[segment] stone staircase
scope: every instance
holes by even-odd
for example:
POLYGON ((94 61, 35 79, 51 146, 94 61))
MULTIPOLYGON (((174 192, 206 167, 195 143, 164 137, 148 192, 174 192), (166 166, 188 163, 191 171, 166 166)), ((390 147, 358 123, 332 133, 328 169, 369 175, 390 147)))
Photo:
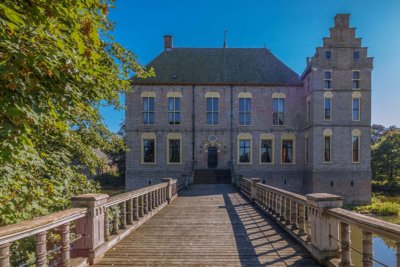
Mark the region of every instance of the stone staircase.
POLYGON ((231 182, 231 171, 228 169, 196 169, 194 175, 194 179, 193 183, 196 184, 230 184, 231 182))

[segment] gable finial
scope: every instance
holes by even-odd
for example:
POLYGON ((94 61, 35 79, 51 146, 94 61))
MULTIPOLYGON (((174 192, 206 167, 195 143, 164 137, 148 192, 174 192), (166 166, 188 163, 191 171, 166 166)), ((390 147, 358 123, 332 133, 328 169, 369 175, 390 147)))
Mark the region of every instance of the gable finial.
POLYGON ((227 48, 227 44, 226 39, 227 30, 225 30, 224 33, 224 39, 223 48, 227 48))

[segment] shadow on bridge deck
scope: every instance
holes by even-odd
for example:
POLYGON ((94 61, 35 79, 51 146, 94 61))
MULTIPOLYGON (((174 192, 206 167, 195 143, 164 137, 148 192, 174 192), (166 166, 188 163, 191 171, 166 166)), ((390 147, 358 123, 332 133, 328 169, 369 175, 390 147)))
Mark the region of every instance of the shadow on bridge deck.
POLYGON ((306 250, 297 243, 277 225, 252 206, 231 185, 213 185, 192 185, 191 189, 182 193, 172 204, 166 207, 129 236, 116 245, 96 266, 198 266, 315 266, 319 266, 311 257, 306 250))

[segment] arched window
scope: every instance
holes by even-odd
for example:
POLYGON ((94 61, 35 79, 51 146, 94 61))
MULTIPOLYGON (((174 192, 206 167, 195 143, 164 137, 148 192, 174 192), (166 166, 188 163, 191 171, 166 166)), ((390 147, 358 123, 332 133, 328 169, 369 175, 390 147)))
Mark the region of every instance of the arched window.
POLYGON ((353 92, 352 97, 352 120, 355 121, 360 121, 361 109, 361 93, 359 92, 353 92))
POLYGON ((355 128, 352 132, 352 162, 355 163, 360 163, 360 138, 361 134, 360 130, 356 129, 355 128))
POLYGON ((325 92, 324 95, 324 119, 325 121, 329 121, 332 120, 332 102, 333 96, 332 92, 325 92))
POLYGON ((324 153, 323 162, 326 163, 331 163, 332 161, 332 137, 333 133, 331 129, 325 129, 323 133, 324 137, 324 153))

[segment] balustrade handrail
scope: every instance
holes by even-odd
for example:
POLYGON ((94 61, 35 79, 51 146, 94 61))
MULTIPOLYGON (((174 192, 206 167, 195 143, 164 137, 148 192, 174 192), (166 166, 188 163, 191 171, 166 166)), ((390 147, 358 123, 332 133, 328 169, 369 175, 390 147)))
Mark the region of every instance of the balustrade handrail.
POLYGON ((11 242, 49 230, 84 217, 86 216, 87 212, 87 208, 73 208, 39 217, 29 220, 23 221, 13 224, 1 227, 0 228, 0 245, 11 242))
POLYGON ((278 192, 286 197, 292 198, 294 200, 299 203, 303 205, 307 205, 307 199, 305 196, 292 192, 282 189, 271 186, 265 184, 257 183, 257 185, 255 186, 266 188, 272 191, 278 192))
POLYGON ((400 242, 400 225, 388 222, 368 216, 357 213, 347 210, 339 208, 326 209, 327 214, 334 217, 340 221, 352 225, 354 225, 362 229, 378 235, 384 237, 395 240, 395 241, 400 242))
MULTIPOLYGON (((163 187, 167 186, 168 183, 164 182, 158 184, 139 189, 134 190, 116 195, 109 197, 106 204, 105 203, 105 207, 110 207, 125 201, 129 199, 144 195, 152 191, 163 188, 163 187)), ((172 180, 170 184, 176 183, 176 180, 172 180)))

